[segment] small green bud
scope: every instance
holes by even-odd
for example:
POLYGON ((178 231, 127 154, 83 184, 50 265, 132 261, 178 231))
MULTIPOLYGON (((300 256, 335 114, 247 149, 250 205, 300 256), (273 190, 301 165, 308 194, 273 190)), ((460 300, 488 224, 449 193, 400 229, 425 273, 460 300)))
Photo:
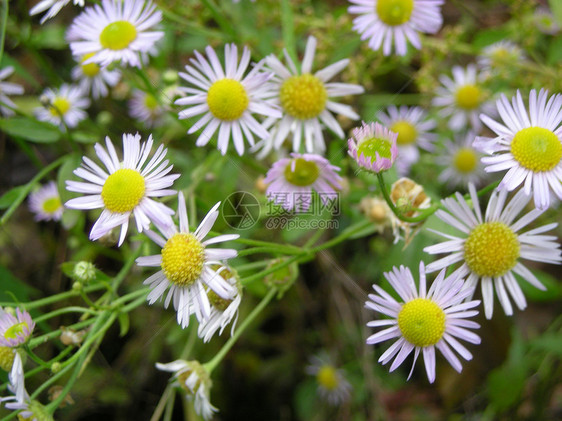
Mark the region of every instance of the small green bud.
POLYGON ((74 267, 73 272, 73 276, 75 280, 87 284, 92 281, 96 278, 96 273, 95 266, 91 262, 83 261, 79 261, 74 267))
POLYGON ((162 76, 162 79, 165 84, 169 84, 169 85, 177 83, 179 79, 179 75, 178 75, 177 71, 170 69, 164 72, 162 76))
POLYGON ((79 282, 77 281, 73 283, 72 288, 75 291, 79 291, 81 290, 83 286, 81 282, 79 282))
MULTIPOLYGON (((271 287, 276 287, 279 291, 278 295, 278 299, 282 298, 285 292, 291 287, 298 277, 299 272, 297 263, 294 262, 290 264, 281 268, 270 274, 265 277, 264 282, 267 285, 271 287)), ((278 265, 288 259, 275 259, 268 265, 268 269, 278 265)))
POLYGON ((108 111, 101 111, 97 116, 96 120, 99 125, 102 126, 107 126, 111 124, 113 120, 113 114, 108 111))
POLYGON ((62 368, 61 363, 57 362, 56 362, 51 365, 51 372, 54 374, 59 373, 62 368))

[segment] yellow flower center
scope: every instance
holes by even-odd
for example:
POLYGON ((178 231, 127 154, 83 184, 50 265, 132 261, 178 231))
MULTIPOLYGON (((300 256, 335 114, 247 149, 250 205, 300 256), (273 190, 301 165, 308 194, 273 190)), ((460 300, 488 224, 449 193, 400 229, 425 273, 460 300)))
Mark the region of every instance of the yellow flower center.
POLYGON ((60 209, 61 205, 61 203, 60 198, 56 197, 52 197, 45 200, 42 205, 43 211, 50 214, 55 212, 60 209))
POLYGON ((4 336, 7 339, 15 339, 24 335, 24 329, 29 328, 29 325, 25 322, 22 322, 15 324, 9 328, 5 331, 4 336))
POLYGON ((416 139, 417 135, 417 131, 414 125, 407 121, 401 120, 403 121, 398 121, 393 124, 390 128, 391 131, 398 134, 397 141, 398 145, 406 145, 414 143, 416 139))
POLYGON ((391 158, 391 144, 389 140, 385 139, 372 137, 361 141, 362 142, 358 145, 357 154, 359 157, 363 154, 367 158, 371 158, 371 162, 375 162, 377 151, 381 158, 391 158))
POLYGON ((305 120, 317 117, 325 108, 327 100, 327 92, 323 82, 316 76, 307 73, 299 76, 292 76, 285 80, 281 86, 280 91, 280 101, 283 108, 289 115, 295 118, 305 120))
POLYGON ((478 160, 475 152, 472 148, 464 147, 458 150, 454 156, 453 160, 453 164, 456 170, 461 173, 466 174, 473 172, 477 165, 478 160))
POLYGON ((466 240, 464 248, 464 258, 470 270, 480 276, 484 276, 495 277, 503 275, 514 267, 520 254, 520 244, 516 235, 511 228, 501 222, 487 222, 479 225, 474 228, 466 240))
POLYGON ((212 114, 218 119, 225 121, 231 121, 239 119, 248 107, 249 103, 247 92, 243 85, 238 81, 226 78, 214 82, 208 91, 207 98, 207 103, 212 114))
POLYGON ((137 37, 137 31, 134 25, 127 21, 122 20, 120 21, 116 21, 111 23, 104 28, 100 35, 100 44, 105 48, 112 50, 122 50, 129 46, 137 37))
POLYGON ((50 111, 52 115, 58 117, 63 116, 67 113, 70 108, 71 104, 69 100, 63 97, 56 97, 52 102, 50 107, 50 111))
POLYGON ((316 375, 316 379, 319 385, 326 389, 331 391, 336 389, 339 383, 336 369, 329 365, 323 365, 318 371, 316 375))
POLYGON ((521 130, 516 133, 511 143, 511 152, 516 160, 524 167, 536 172, 547 171, 554 169, 560 162, 562 158, 562 144, 560 139, 550 130, 540 127, 530 127, 521 130))
POLYGON ((318 166, 315 162, 306 160, 302 158, 297 158, 286 166, 284 174, 287 181, 296 186, 308 186, 315 182, 320 173, 318 166))
POLYGON ((147 93, 145 96, 144 100, 144 104, 147 109, 151 111, 155 111, 155 109, 159 106, 158 101, 155 96, 147 93))
POLYGON ((381 20, 387 25, 396 26, 401 25, 409 21, 411 15, 413 10, 414 4, 414 0, 378 0, 376 6, 376 13, 381 20))
POLYGON ((478 107, 481 103, 483 94, 481 90, 477 85, 468 84, 458 88, 456 92, 456 102, 458 107, 465 110, 472 110, 478 107))
POLYGON ((436 344, 442 337, 445 331, 445 314, 441 308, 436 303, 431 300, 422 298, 417 298, 404 304, 398 315, 398 326, 404 338, 412 344, 418 347, 425 347, 436 344))
MULTIPOLYGON (((96 76, 99 72, 100 71, 100 67, 98 64, 94 63, 90 63, 88 64, 81 64, 82 71, 86 76, 91 78, 96 76)), ((95 53, 89 53, 85 55, 84 55, 81 61, 81 63, 83 63, 95 55, 95 53)))
POLYGON ((4 371, 8 372, 11 370, 15 356, 15 351, 13 348, 2 346, 0 346, 0 368, 4 371))
POLYGON ((109 211, 117 213, 123 213, 132 211, 139 203, 144 196, 145 192, 145 179, 138 171, 131 169, 119 169, 109 176, 105 182, 102 189, 101 196, 105 206, 109 211))
POLYGON ((198 239, 191 233, 177 233, 168 239, 162 251, 162 260, 161 267, 168 280, 180 286, 185 287, 191 285, 200 277, 205 260, 204 255, 204 247, 198 239))

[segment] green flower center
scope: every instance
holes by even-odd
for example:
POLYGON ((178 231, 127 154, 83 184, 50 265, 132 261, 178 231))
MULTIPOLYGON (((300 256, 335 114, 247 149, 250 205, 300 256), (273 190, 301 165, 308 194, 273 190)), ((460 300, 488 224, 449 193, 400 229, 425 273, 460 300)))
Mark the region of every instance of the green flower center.
POLYGON ((327 92, 323 82, 316 76, 307 73, 299 76, 291 76, 282 83, 280 90, 280 101, 283 108, 288 114, 297 119, 305 120, 317 117, 325 108, 327 100, 327 92))
POLYGON ((302 158, 298 158, 292 161, 286 166, 284 174, 287 181, 296 186, 308 186, 315 182, 319 176, 320 170, 315 162, 306 160, 302 158))
POLYGON ((161 253, 162 257, 161 267, 168 280, 180 286, 185 287, 191 285, 200 277, 205 260, 204 255, 204 247, 198 239, 191 233, 177 233, 168 239, 161 253))
POLYGON ((454 156, 453 161, 453 165, 457 171, 463 174, 468 174, 474 171, 477 165, 478 160, 476 154, 473 149, 467 147, 463 147, 458 150, 454 156))
POLYGON ((515 266, 520 255, 520 244, 518 238, 511 228, 501 222, 487 222, 476 226, 469 235, 465 243, 464 250, 464 259, 471 271, 480 276, 496 277, 503 275, 515 266))
POLYGON ((249 103, 247 92, 243 85, 238 81, 226 78, 214 82, 209 89, 207 95, 207 103, 212 114, 218 119, 225 121, 231 121, 239 119, 248 107, 249 103))
POLYGON ((45 200, 42 205, 43 211, 50 214, 55 212, 60 209, 61 205, 61 203, 60 198, 56 197, 52 197, 45 200))
POLYGON ((401 145, 405 145, 412 144, 415 142, 417 135, 417 131, 414 125, 407 121, 401 120, 403 121, 398 121, 393 124, 390 128, 391 131, 398 134, 397 139, 397 144, 401 145))
POLYGON ((413 10, 414 4, 414 0, 378 0, 376 6, 376 13, 381 20, 387 25, 396 26, 401 25, 409 21, 413 10))
POLYGON ((29 325, 25 322, 22 322, 15 324, 6 330, 4 336, 7 339, 16 339, 16 338, 24 336, 24 329, 29 328, 29 325))
POLYGON ((524 167, 535 172, 550 171, 559 164, 562 158, 562 144, 559 138, 550 130, 540 127, 531 127, 520 130, 516 133, 511 143, 511 152, 516 160, 524 167))
POLYGON ((483 94, 481 89, 477 85, 468 84, 458 88, 455 96, 456 102, 458 107, 465 110, 472 110, 477 108, 481 104, 483 94))
POLYGON ((119 169, 109 176, 105 182, 102 189, 101 196, 105 206, 109 211, 117 213, 123 213, 132 211, 138 204, 144 196, 145 192, 145 179, 138 171, 131 169, 119 169))
POLYGON ((137 37, 137 31, 134 25, 127 21, 120 20, 122 21, 116 21, 111 23, 104 28, 100 35, 100 44, 105 48, 112 50, 122 50, 129 46, 137 37))
MULTIPOLYGON (((86 76, 91 78, 96 76, 99 73, 100 69, 99 65, 95 63, 91 63, 87 64, 81 64, 82 71, 86 76)), ((84 55, 81 61, 81 63, 83 63, 95 55, 95 53, 89 53, 85 55, 84 55)))
POLYGON ((155 109, 159 106, 158 101, 155 96, 147 93, 144 98, 144 104, 147 109, 151 111, 155 111, 155 109))
POLYGON ((319 385, 326 389, 331 391, 337 389, 339 383, 336 369, 328 364, 321 366, 316 375, 316 379, 319 385))
POLYGON ((445 322, 446 316, 442 309, 434 302, 428 299, 421 298, 417 298, 404 304, 398 315, 398 326, 404 338, 412 344, 418 347, 425 347, 435 345, 442 337, 445 331, 445 322))
POLYGON ((371 162, 375 162, 376 158, 376 152, 382 158, 391 159, 391 142, 386 139, 372 137, 364 140, 358 145, 357 154, 359 158, 363 154, 367 158, 371 158, 371 162))
POLYGON ((52 115, 58 117, 63 116, 67 113, 70 108, 71 104, 66 98, 62 97, 56 97, 52 102, 51 104, 50 111, 52 115))

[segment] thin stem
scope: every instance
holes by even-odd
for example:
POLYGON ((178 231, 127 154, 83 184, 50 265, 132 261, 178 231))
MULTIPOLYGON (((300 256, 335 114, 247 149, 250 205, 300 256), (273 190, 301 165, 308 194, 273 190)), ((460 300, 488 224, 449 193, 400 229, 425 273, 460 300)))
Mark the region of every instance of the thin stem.
POLYGON ((8 0, 2 0, 2 8, 0 20, 1 29, 0 30, 0 63, 2 62, 4 47, 5 37, 7 25, 9 8, 9 4, 8 0))
POLYGON ((299 259, 303 259, 304 256, 294 256, 278 264, 274 265, 270 268, 268 268, 257 273, 241 279, 241 284, 245 285, 258 280, 263 280, 264 277, 281 269, 299 260, 299 259))
POLYGON ((230 36, 232 40, 236 40, 236 33, 232 24, 229 20, 224 17, 224 13, 218 9, 217 5, 211 0, 200 0, 207 8, 210 12, 214 19, 224 32, 230 36))

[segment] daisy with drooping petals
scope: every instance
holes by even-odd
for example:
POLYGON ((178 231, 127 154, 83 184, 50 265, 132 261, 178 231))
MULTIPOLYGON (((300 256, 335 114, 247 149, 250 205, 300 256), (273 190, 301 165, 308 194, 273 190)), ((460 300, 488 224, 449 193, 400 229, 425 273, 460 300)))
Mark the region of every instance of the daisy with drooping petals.
POLYGON ((338 368, 332 364, 331 360, 327 354, 322 354, 319 356, 314 356, 310 358, 310 363, 305 370, 307 374, 314 376, 318 385, 317 392, 321 398, 325 400, 331 405, 335 406, 340 405, 349 400, 351 396, 352 387, 345 377, 344 371, 338 368))
POLYGON ((190 59, 191 65, 185 65, 186 73, 180 72, 180 77, 195 86, 178 88, 186 96, 175 101, 175 104, 189 107, 178 114, 181 120, 204 114, 189 130, 188 135, 205 127, 196 142, 196 146, 205 146, 210 140, 218 129, 218 148, 224 156, 228 148, 231 136, 238 155, 244 154, 244 138, 253 147, 255 143, 254 134, 262 139, 270 135, 265 127, 255 119, 254 114, 277 118, 281 116, 280 111, 266 100, 271 96, 271 85, 267 82, 273 75, 262 71, 262 62, 256 64, 248 74, 244 76, 250 62, 250 50, 245 46, 239 64, 237 45, 227 44, 225 48, 225 63, 224 70, 215 51, 209 45, 205 50, 207 58, 194 50, 195 59, 190 59))
POLYGON ((456 199, 448 198, 442 201, 446 210, 438 210, 435 215, 462 233, 459 237, 436 232, 449 240, 442 243, 424 248, 425 252, 432 254, 449 254, 427 266, 427 272, 434 272, 462 261, 462 265, 452 274, 463 278, 468 276, 464 287, 472 296, 480 280, 486 319, 491 319, 493 312, 494 288, 505 313, 511 316, 513 312, 508 291, 520 311, 526 307, 526 300, 514 274, 518 275, 535 287, 544 290, 544 285, 519 260, 523 259, 556 264, 562 262, 561 252, 555 236, 542 235, 556 227, 556 223, 548 224, 520 234, 517 233, 541 215, 542 211, 534 209, 515 222, 513 222, 531 199, 521 189, 506 206, 507 191, 494 191, 491 196, 483 219, 475 186, 469 183, 469 191, 473 207, 472 211, 467 202, 460 194, 456 192, 456 199))
POLYGON ((492 44, 484 48, 481 55, 478 58, 478 63, 482 70, 487 71, 496 70, 503 67, 510 67, 523 60, 525 57, 520 47, 508 40, 503 40, 492 44))
POLYGON ((162 15, 151 1, 139 0, 102 0, 101 6, 97 4, 84 10, 73 22, 66 36, 74 56, 82 56, 93 53, 92 57, 87 60, 84 64, 97 63, 104 67, 114 62, 119 62, 123 65, 128 65, 140 68, 142 63, 146 61, 148 54, 153 52, 155 43, 164 36, 164 32, 151 30, 161 22, 162 15))
POLYGON ((10 116, 14 115, 14 111, 10 108, 16 108, 16 104, 7 96, 10 95, 21 95, 25 92, 22 86, 18 84, 10 82, 3 81, 14 73, 14 69, 11 65, 0 70, 0 113, 5 116, 10 116))
POLYGON ((417 32, 435 34, 440 28, 443 21, 440 8, 445 0, 350 0, 354 5, 348 8, 349 13, 361 15, 353 20, 353 29, 360 34, 362 40, 369 39, 368 46, 377 52, 382 46, 384 55, 387 56, 391 54, 393 37, 396 54, 403 56, 407 51, 407 39, 417 50, 421 49, 421 41, 417 32))
POLYGON ((87 116, 85 109, 90 106, 90 100, 84 96, 86 95, 79 86, 63 84, 58 90, 47 88, 43 93, 41 98, 45 105, 44 107, 36 108, 35 111, 36 118, 41 121, 45 121, 58 126, 62 130, 66 130, 65 126, 72 128, 76 127, 80 121, 84 120, 87 116))
MULTIPOLYGON (((0 397, 0 403, 5 402, 10 402, 5 404, 5 408, 14 410, 21 409, 26 409, 21 405, 30 399, 25 388, 25 379, 22 359, 20 354, 17 349, 7 348, 8 350, 12 351, 12 362, 9 371, 9 379, 8 390, 13 393, 13 396, 4 397, 0 397)), ((0 308, 0 314, 2 311, 0 308)))
POLYGON ((174 385, 178 386, 185 392, 188 399, 194 401, 194 408, 197 414, 207 421, 213 417, 213 414, 219 410, 210 403, 210 391, 212 384, 209 373, 199 362, 194 360, 190 361, 181 360, 177 360, 170 363, 164 364, 160 363, 156 363, 156 367, 160 370, 174 373, 174 385))
POLYGON ((162 126, 166 109, 155 96, 149 93, 136 89, 132 92, 132 97, 129 101, 129 114, 134 118, 145 125, 147 127, 158 127, 162 126))
POLYGON ((207 214, 195 232, 191 233, 189 228, 184 197, 181 191, 178 195, 178 206, 179 232, 175 225, 165 225, 155 224, 165 238, 150 230, 145 233, 158 245, 162 248, 161 254, 152 256, 140 257, 136 261, 139 266, 159 267, 162 269, 146 279, 143 284, 150 285, 152 290, 147 297, 150 306, 168 291, 164 304, 166 309, 171 300, 177 313, 177 321, 184 328, 188 327, 190 316, 194 313, 200 323, 211 316, 211 303, 207 292, 211 291, 224 300, 234 300, 238 291, 237 287, 222 277, 219 270, 212 270, 216 265, 223 266, 220 262, 237 256, 237 251, 233 249, 222 249, 208 248, 209 245, 240 238, 237 234, 221 235, 204 241, 216 220, 219 214, 220 201, 207 214))
POLYGON ((385 277, 404 302, 399 303, 378 285, 374 284, 375 294, 370 294, 365 307, 385 315, 391 318, 367 322, 368 327, 387 327, 367 338, 367 344, 373 345, 394 338, 398 338, 379 358, 379 363, 386 364, 394 358, 389 371, 394 371, 414 350, 414 360, 408 378, 412 375, 415 364, 420 353, 422 353, 429 382, 433 383, 435 379, 435 349, 437 348, 457 372, 461 372, 462 364, 453 350, 467 361, 472 359, 472 355, 457 339, 474 344, 480 344, 480 337, 467 329, 480 328, 477 323, 467 319, 478 314, 478 310, 469 310, 479 305, 479 300, 460 303, 469 296, 470 291, 463 289, 464 279, 455 275, 445 278, 445 269, 440 272, 427 292, 426 287, 426 274, 423 262, 420 262, 420 274, 419 291, 415 286, 415 282, 410 269, 403 266, 399 268, 394 267, 392 272, 384 273, 385 277))
POLYGON ((360 119, 350 106, 334 102, 333 98, 350 95, 360 94, 364 92, 363 87, 353 84, 330 82, 328 81, 347 67, 350 59, 344 59, 312 74, 312 68, 317 42, 315 37, 310 36, 307 42, 300 72, 285 49, 285 58, 288 64, 288 69, 273 53, 265 59, 267 66, 276 74, 272 81, 276 95, 272 100, 282 108, 283 116, 280 121, 277 117, 267 119, 264 123, 265 127, 270 128, 271 135, 256 147, 262 149, 258 157, 266 156, 272 149, 279 149, 289 134, 292 133, 292 147, 294 152, 302 152, 301 143, 304 135, 304 150, 309 153, 323 153, 326 149, 323 134, 323 124, 340 138, 344 138, 344 132, 332 113, 336 113, 355 120, 360 119))
POLYGON ((398 134, 392 131, 378 123, 363 123, 362 127, 355 128, 352 132, 352 137, 348 141, 348 153, 357 163, 361 167, 369 171, 377 173, 391 168, 397 157, 398 152, 397 141, 398 134))
POLYGON ((57 221, 61 219, 64 208, 62 205, 56 182, 51 181, 35 192, 31 193, 29 197, 29 208, 35 215, 35 221, 47 221, 52 220, 57 221))
POLYGON ((114 87, 119 81, 121 77, 121 73, 118 69, 112 70, 102 67, 97 63, 91 62, 85 65, 84 62, 93 57, 94 53, 89 53, 80 58, 79 64, 72 69, 72 76, 73 80, 77 81, 81 89, 87 94, 91 92, 92 96, 96 99, 102 97, 106 97, 109 92, 108 87, 114 87))
POLYGON ((291 158, 283 158, 274 163, 263 181, 268 185, 266 193, 268 199, 273 201, 288 211, 305 212, 309 209, 312 201, 312 191, 316 191, 323 203, 327 205, 338 197, 336 190, 340 190, 342 178, 337 173, 341 168, 331 165, 329 161, 319 155, 291 153, 291 158))
MULTIPOLYGON (((62 8, 70 2, 70 0, 42 0, 34 6, 29 12, 30 16, 33 16, 43 12, 48 9, 47 13, 41 18, 40 23, 43 24, 47 20, 52 18, 57 15, 62 8)), ((84 6, 84 0, 73 0, 73 4, 82 7, 84 6)))
POLYGON ((464 136, 455 136, 455 142, 448 140, 444 143, 444 149, 443 153, 436 156, 436 164, 445 166, 437 180, 450 186, 459 186, 466 187, 467 183, 471 183, 478 186, 486 177, 483 166, 480 161, 482 154, 472 145, 475 138, 474 132, 470 131, 464 136))
POLYGON ((168 160, 164 160, 167 150, 161 144, 147 164, 153 143, 152 135, 141 144, 141 135, 123 134, 123 160, 119 161, 116 151, 109 137, 105 138, 107 151, 99 143, 94 146, 97 155, 106 168, 106 171, 89 158, 84 156, 82 165, 73 173, 87 182, 66 181, 67 190, 87 194, 85 196, 69 200, 65 204, 66 208, 87 210, 102 208, 102 213, 92 228, 90 235, 90 240, 96 240, 108 233, 117 226, 122 226, 118 246, 122 244, 126 235, 131 214, 135 217, 138 233, 148 228, 150 222, 161 225, 172 224, 173 210, 151 198, 173 195, 176 191, 168 189, 179 176, 179 174, 167 175, 173 169, 168 160))
POLYGON ((532 89, 529 96, 529 112, 527 112, 520 92, 513 98, 511 104, 503 94, 496 103, 503 125, 484 114, 479 117, 498 136, 494 138, 478 137, 474 146, 493 156, 482 158, 482 162, 487 165, 484 171, 493 172, 508 170, 497 189, 510 191, 522 184, 527 195, 533 193, 535 206, 543 210, 550 206, 550 189, 562 200, 562 94, 556 94, 548 98, 548 90, 541 89, 539 93, 532 89))
POLYGON ((391 104, 385 112, 382 111, 377 113, 377 119, 392 132, 397 133, 397 137, 398 157, 396 163, 398 173, 403 176, 407 175, 412 164, 418 161, 419 157, 419 153, 418 146, 423 149, 430 152, 434 150, 434 143, 437 137, 434 133, 428 133, 436 127, 436 122, 432 119, 427 119, 427 112, 420 107, 414 107, 402 106, 399 108, 391 104))
POLYGON ((437 96, 433 99, 432 104, 439 107, 443 107, 439 113, 442 117, 449 117, 448 126, 455 131, 460 131, 468 125, 475 131, 478 132, 482 126, 478 116, 483 109, 485 97, 485 91, 483 87, 484 73, 478 73, 476 66, 471 64, 464 68, 455 65, 452 70, 453 79, 445 75, 441 75, 439 79, 443 86, 438 87, 436 91, 437 96))

